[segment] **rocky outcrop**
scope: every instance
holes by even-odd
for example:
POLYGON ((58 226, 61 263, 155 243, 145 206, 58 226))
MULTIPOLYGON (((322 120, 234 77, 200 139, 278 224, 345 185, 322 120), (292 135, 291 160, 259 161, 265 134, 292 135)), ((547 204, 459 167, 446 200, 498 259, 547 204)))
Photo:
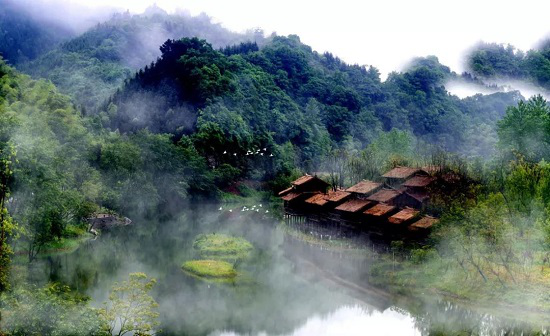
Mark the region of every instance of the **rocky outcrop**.
POLYGON ((92 217, 87 219, 89 225, 88 230, 90 232, 97 235, 97 231, 103 231, 108 230, 114 227, 125 226, 132 224, 132 221, 128 218, 115 215, 111 214, 97 214, 92 217))

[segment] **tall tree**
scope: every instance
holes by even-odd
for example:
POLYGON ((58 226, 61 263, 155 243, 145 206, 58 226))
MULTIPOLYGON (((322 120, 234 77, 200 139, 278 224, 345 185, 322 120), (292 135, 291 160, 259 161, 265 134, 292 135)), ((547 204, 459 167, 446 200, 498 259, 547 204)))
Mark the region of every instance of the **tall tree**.
POLYGON ((505 116, 498 124, 499 145, 508 152, 516 153, 521 155, 528 159, 536 162, 550 154, 550 109, 546 101, 542 96, 538 95, 526 101, 521 101, 515 106, 509 107, 505 116))
POLYGON ((130 333, 134 335, 154 335, 158 331, 154 329, 159 325, 157 319, 159 315, 155 310, 159 306, 149 293, 155 284, 156 280, 148 277, 143 273, 130 273, 128 279, 119 284, 115 284, 112 289, 106 307, 100 311, 107 324, 105 329, 112 335, 121 336, 130 333))

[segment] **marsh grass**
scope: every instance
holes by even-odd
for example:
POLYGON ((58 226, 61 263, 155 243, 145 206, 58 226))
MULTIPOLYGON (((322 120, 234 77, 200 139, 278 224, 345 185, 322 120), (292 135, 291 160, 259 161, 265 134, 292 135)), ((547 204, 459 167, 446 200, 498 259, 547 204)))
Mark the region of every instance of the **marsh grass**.
POLYGON ((182 268, 187 271, 198 276, 206 277, 221 278, 235 278, 238 274, 233 265, 227 262, 218 260, 191 260, 193 261, 188 261, 183 264, 182 268))
POLYGON ((197 236, 194 242, 193 247, 201 258, 208 259, 221 259, 226 261, 231 260, 237 261, 248 258, 253 249, 253 245, 245 239, 240 237, 235 237, 223 234, 214 233, 212 234, 204 234, 197 236))
POLYGON ((212 283, 223 284, 234 284, 239 283, 245 278, 241 273, 237 271, 231 263, 221 260, 210 260, 206 259, 204 260, 193 260, 185 262, 182 266, 182 270, 188 275, 199 280, 212 283))
MULTIPOLYGON (((547 275, 549 271, 539 265, 534 265, 532 270, 526 273, 526 277, 516 275, 517 284, 513 283, 511 279, 505 278, 505 286, 501 285, 492 273, 488 275, 489 282, 485 282, 473 272, 465 273, 454 267, 450 267, 448 260, 436 258, 419 264, 408 260, 392 260, 391 256, 382 254, 372 266, 369 283, 383 288, 392 293, 420 298, 431 297, 440 297, 452 302, 456 302, 464 306, 481 313, 488 312, 495 315, 517 320, 528 320, 533 323, 546 323, 545 318, 550 310, 550 295, 547 290, 550 286, 550 279, 547 275)), ((498 269, 495 264, 494 269, 498 269)))
MULTIPOLYGON (((93 235, 87 232, 83 231, 78 236, 64 237, 59 238, 53 240, 42 246, 38 255, 40 257, 45 257, 58 254, 62 254, 71 253, 75 251, 84 243, 94 237, 93 235)), ((15 256, 20 257, 27 258, 27 252, 25 244, 21 244, 16 247, 14 252, 15 256)))
POLYGON ((196 237, 193 247, 196 252, 197 259, 188 261, 182 264, 182 268, 185 273, 193 277, 203 281, 218 283, 248 283, 247 278, 243 273, 236 270, 236 265, 240 265, 241 261, 249 258, 254 248, 252 244, 245 239, 224 234, 213 233, 211 234, 202 234, 196 237))

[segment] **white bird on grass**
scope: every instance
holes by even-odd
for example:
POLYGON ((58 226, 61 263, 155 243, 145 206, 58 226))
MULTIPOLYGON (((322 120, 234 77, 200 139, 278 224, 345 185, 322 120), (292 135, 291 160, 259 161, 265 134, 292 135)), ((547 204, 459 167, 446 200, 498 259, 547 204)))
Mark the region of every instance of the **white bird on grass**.
POLYGON ((221 207, 217 210, 222 211, 224 209, 221 207))

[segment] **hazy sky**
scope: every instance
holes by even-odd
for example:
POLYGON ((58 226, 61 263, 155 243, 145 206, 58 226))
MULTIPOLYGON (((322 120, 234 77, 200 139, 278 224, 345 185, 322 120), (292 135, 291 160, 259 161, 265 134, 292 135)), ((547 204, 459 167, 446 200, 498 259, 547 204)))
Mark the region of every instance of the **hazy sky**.
MULTIPOLYGON (((515 1, 463 0, 459 1, 425 0, 389 0, 367 1, 353 0, 323 1, 279 0, 275 1, 217 0, 156 0, 159 6, 170 11, 176 8, 187 9, 193 14, 204 12, 231 30, 240 31, 254 27, 261 27, 267 32, 276 31, 279 35, 298 34, 304 43, 308 44, 318 51, 330 51, 348 62, 374 65, 384 73, 399 69, 412 57, 434 54, 455 71, 462 71, 461 59, 464 52, 479 40, 512 44, 522 49, 530 48, 550 32, 547 18, 550 11, 550 1, 531 0, 515 1)), ((140 12, 156 1, 152 0, 72 0, 90 5, 113 5, 140 12)))

